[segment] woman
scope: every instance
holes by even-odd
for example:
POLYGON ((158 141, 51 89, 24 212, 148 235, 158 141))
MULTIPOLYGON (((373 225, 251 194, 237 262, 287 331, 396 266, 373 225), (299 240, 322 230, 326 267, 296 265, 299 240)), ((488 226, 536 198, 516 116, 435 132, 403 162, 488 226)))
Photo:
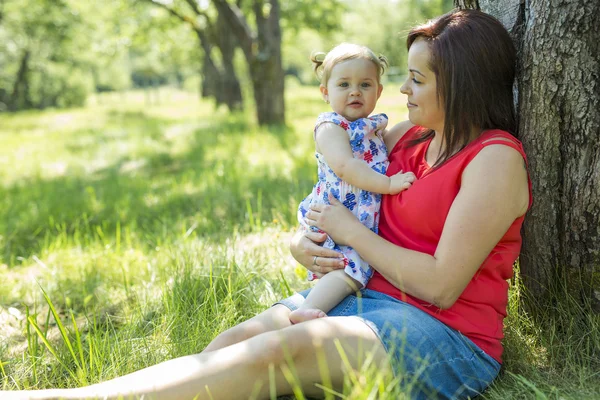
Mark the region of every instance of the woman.
MULTIPOLYGON (((16 398, 116 398, 120 395, 134 395, 157 399, 209 399, 268 398, 272 390, 279 395, 293 392, 286 377, 288 360, 293 362, 293 373, 304 394, 317 397, 324 394, 315 383, 328 382, 339 391, 344 380, 340 344, 351 367, 359 369, 363 355, 355 349, 370 349, 373 362, 382 370, 393 371, 400 379, 415 382, 411 398, 452 398, 478 395, 493 381, 501 365, 502 320, 505 316, 509 278, 521 245, 520 228, 532 198, 522 148, 513 135, 515 124, 512 94, 515 54, 511 39, 499 22, 480 11, 452 11, 409 32, 408 78, 400 90, 407 95, 410 121, 398 124, 387 135, 387 147, 391 149, 389 174, 411 170, 418 178, 408 191, 385 197, 381 208, 380 237, 365 227, 333 198, 331 206, 317 206, 307 213, 307 222, 327 232, 336 242, 352 246, 377 272, 359 296, 349 296, 325 317, 291 326, 288 316, 307 293, 292 296, 255 317, 219 335, 201 354, 171 360, 117 379, 84 388, 12 393, 16 398), (326 362, 327 378, 319 366, 326 362)), ((290 245, 294 257, 312 271, 322 274, 342 266, 337 254, 316 244, 325 237, 309 232, 306 237, 297 234, 290 245)), ((327 123, 319 129, 332 129, 327 123)))

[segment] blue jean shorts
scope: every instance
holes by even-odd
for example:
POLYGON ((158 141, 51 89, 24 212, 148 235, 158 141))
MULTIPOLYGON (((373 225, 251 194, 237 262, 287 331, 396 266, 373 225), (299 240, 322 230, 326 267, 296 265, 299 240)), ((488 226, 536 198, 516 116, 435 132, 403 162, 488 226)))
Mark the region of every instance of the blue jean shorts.
MULTIPOLYGON (((461 333, 451 328, 428 314, 409 304, 382 293, 367 289, 363 289, 356 294, 348 296, 329 312, 327 316, 353 316, 362 320, 374 331, 391 357, 394 372, 401 385, 409 390, 411 399, 464 399, 481 394, 496 377, 500 369, 500 364, 461 333)), ((296 310, 309 293, 310 289, 294 295, 279 302, 292 310, 296 310)))

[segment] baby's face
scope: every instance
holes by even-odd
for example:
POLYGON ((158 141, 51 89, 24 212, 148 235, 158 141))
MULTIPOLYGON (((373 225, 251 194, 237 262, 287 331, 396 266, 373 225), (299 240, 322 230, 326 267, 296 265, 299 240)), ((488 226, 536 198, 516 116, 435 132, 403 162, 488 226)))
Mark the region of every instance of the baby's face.
POLYGON ((383 87, 378 81, 378 73, 376 65, 372 61, 365 59, 352 59, 337 64, 333 67, 326 87, 322 85, 321 89, 324 99, 329 101, 333 110, 347 119, 347 120, 352 121, 362 118, 367 117, 372 113, 381 94, 383 87))

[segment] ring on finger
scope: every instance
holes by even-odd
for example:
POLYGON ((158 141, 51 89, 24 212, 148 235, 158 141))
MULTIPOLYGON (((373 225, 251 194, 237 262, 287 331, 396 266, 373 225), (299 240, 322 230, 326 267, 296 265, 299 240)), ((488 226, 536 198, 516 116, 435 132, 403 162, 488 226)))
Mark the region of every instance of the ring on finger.
POLYGON ((314 256, 313 261, 313 265, 318 265, 317 262, 317 260, 318 256, 314 256))

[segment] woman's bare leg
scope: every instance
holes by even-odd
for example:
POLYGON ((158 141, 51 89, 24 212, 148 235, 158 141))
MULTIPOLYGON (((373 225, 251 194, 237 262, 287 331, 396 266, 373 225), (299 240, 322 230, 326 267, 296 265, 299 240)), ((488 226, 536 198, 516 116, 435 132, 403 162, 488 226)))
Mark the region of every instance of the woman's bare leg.
POLYGON ((216 350, 245 340, 263 333, 291 326, 289 315, 291 311, 285 306, 278 304, 251 318, 221 333, 202 351, 204 353, 216 350))
POLYGON ((373 362, 381 369, 389 368, 387 355, 381 343, 373 331, 359 319, 350 317, 331 317, 309 321, 279 330, 264 333, 239 343, 217 350, 171 360, 107 382, 82 388, 22 393, 31 396, 22 398, 49 399, 61 397, 65 399, 106 399, 129 398, 188 400, 196 399, 268 399, 273 389, 277 395, 292 394, 292 386, 286 377, 284 371, 293 371, 299 385, 306 395, 318 396, 324 393, 314 385, 330 381, 334 389, 340 390, 343 384, 344 374, 343 362, 336 345, 339 339, 352 368, 360 368, 367 352, 373 352, 373 362), (289 360, 293 360, 291 367, 287 367, 289 360), (324 362, 327 368, 319 368, 324 362))

